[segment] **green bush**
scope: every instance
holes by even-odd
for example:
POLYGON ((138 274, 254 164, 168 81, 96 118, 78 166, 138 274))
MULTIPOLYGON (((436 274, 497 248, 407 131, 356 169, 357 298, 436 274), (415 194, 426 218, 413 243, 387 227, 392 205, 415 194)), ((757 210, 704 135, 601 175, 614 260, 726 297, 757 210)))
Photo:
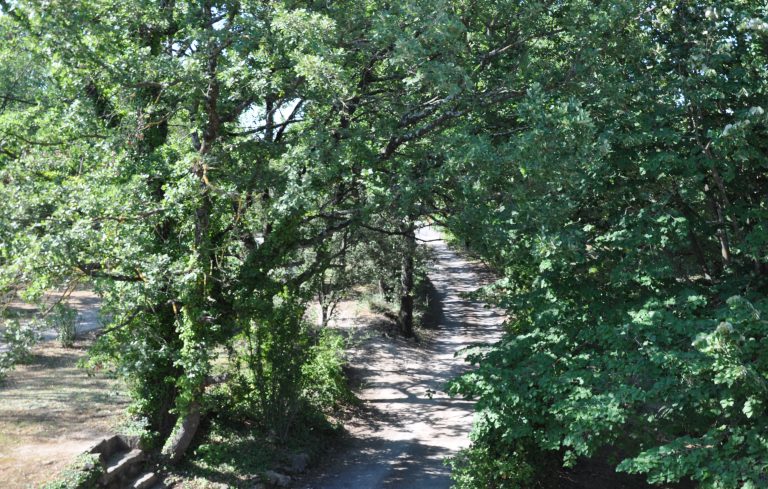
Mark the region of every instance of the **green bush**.
POLYGON ((302 367, 302 398, 311 408, 321 412, 328 412, 337 407, 340 402, 347 402, 353 399, 353 395, 347 385, 343 370, 344 360, 344 339, 336 332, 326 329, 319 333, 316 343, 310 348, 308 361, 302 367))
MULTIPOLYGON (((514 135, 469 148, 457 145, 452 162, 460 186, 462 171, 475 170, 481 177, 465 184, 451 228, 504 277, 487 291, 486 300, 509 311, 508 334, 489 351, 471 356, 478 368, 455 383, 452 392, 477 399, 473 446, 457 474, 488 473, 498 454, 511 453, 526 463, 511 480, 540 480, 550 468, 537 462, 541 451, 557 456, 564 467, 574 467, 606 452, 614 453, 613 468, 642 476, 654 486, 691 482, 703 489, 768 488, 768 425, 764 414, 768 401, 768 226, 766 165, 768 122, 764 108, 768 86, 765 11, 759 3, 724 0, 716 2, 621 2, 563 2, 568 16, 536 16, 568 34, 529 47, 526 73, 529 78, 524 97, 487 117, 513 119, 514 135)), ((459 478, 461 488, 486 488, 487 479, 459 478)), ((518 487, 517 483, 495 481, 498 487, 518 487)))
POLYGON ((145 450, 151 450, 160 446, 159 433, 152 431, 150 421, 144 417, 130 417, 119 425, 116 430, 117 434, 137 439, 139 447, 145 450))
POLYGON ((5 346, 6 350, 0 353, 0 381, 2 381, 7 373, 12 369, 14 365, 25 362, 29 359, 31 350, 39 339, 39 334, 34 323, 23 325, 17 320, 4 319, 2 325, 1 343, 5 346))
POLYGON ((449 461, 452 470, 451 475, 455 482, 457 487, 488 488, 530 489, 535 470, 526 458, 523 450, 495 452, 491 446, 483 444, 477 444, 463 450, 449 461))
POLYGON ((244 333, 242 359, 247 375, 237 375, 240 385, 232 392, 239 392, 243 396, 242 401, 250 405, 252 410, 258 414, 261 424, 269 429, 278 440, 287 438, 291 431, 295 426, 302 407, 302 385, 303 365, 309 360, 309 351, 311 344, 307 325, 303 319, 305 307, 301 300, 288 293, 282 293, 269 302, 265 302, 265 307, 260 312, 260 319, 251 321, 244 333))
POLYGON ((73 346, 76 336, 77 310, 60 303, 54 306, 45 320, 48 325, 57 332, 58 340, 63 348, 69 348, 73 346))

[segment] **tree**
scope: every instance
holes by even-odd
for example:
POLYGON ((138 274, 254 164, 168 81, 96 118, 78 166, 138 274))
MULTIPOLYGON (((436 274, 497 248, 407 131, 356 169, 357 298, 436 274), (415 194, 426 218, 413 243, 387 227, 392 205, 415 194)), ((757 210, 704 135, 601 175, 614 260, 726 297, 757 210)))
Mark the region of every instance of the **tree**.
MULTIPOLYGON (((252 366, 269 364, 280 351, 291 352, 291 371, 300 376, 304 347, 294 352, 286 343, 303 334, 297 322, 314 280, 341 256, 324 244, 335 235, 386 215, 411 227, 417 214, 413 176, 433 138, 454 123, 472 100, 493 98, 466 86, 460 46, 465 34, 450 5, 416 1, 393 6, 383 2, 284 2, 269 4, 252 1, 106 1, 53 4, 32 1, 2 2, 2 36, 13 41, 2 49, 4 62, 30 68, 32 77, 3 79, 2 155, 4 263, 2 288, 22 288, 30 298, 58 284, 89 280, 104 298, 104 315, 113 319, 98 343, 92 362, 109 362, 129 379, 134 398, 133 413, 149 418, 151 427, 168 439, 164 450, 170 461, 179 461, 195 435, 203 413, 213 356, 220 348, 231 349, 249 339, 262 338, 270 347, 250 356, 252 366), (20 97, 30 86, 35 100, 20 97)), ((294 374, 259 384, 262 410, 278 398, 290 398, 294 374)), ((404 269, 406 309, 409 269, 406 255, 404 269)))
MULTIPOLYGON (((258 223, 269 228, 269 187, 285 184, 279 159, 291 134, 288 128, 299 120, 298 74, 289 75, 290 34, 283 11, 247 2, 203 2, 196 4, 161 2, 80 2, 63 5, 44 5, 33 2, 2 3, 4 34, 19 45, 11 59, 51 59, 41 65, 46 103, 15 102, 18 109, 5 119, 4 184, 9 218, 24 223, 10 235, 6 286, 22 284, 33 293, 61 281, 90 278, 105 299, 104 310, 115 319, 100 342, 101 358, 111 358, 132 382, 136 413, 150 417, 153 427, 166 435, 177 425, 165 448, 171 462, 180 459, 197 429, 214 347, 233 341, 243 321, 249 321, 257 312, 238 298, 238 284, 247 255, 258 247, 258 223), (35 119, 24 125, 18 116, 31 104, 35 119), (278 121, 275 113, 291 104, 294 110, 278 121)), ((274 270, 289 256, 289 252, 279 248, 263 262, 274 270)), ((306 18, 309 29, 317 19, 306 18)))
POLYGON ((474 444, 456 466, 461 487, 515 486, 547 473, 552 463, 571 465, 609 449, 622 454, 615 466, 662 484, 691 478, 708 487, 755 487, 764 482, 765 339, 766 245, 766 53, 764 11, 754 2, 520 2, 408 0, 404 2, 108 1, 45 2, 0 0, 0 62, 9 69, 0 71, 0 289, 37 297, 52 286, 89 280, 105 299, 104 311, 111 320, 92 359, 111 363, 130 380, 134 410, 167 439, 165 453, 172 462, 184 456, 206 410, 219 408, 211 391, 213 357, 226 350, 233 358, 232 395, 285 435, 299 413, 313 355, 320 351, 302 320, 306 305, 359 250, 397 243, 383 268, 398 269, 401 333, 412 335, 415 227, 425 216, 445 225, 504 276, 486 291, 488 300, 510 311, 507 337, 491 350, 473 357, 479 368, 454 383, 454 392, 480 399, 474 444))
POLYGON ((765 360, 756 349, 764 340, 765 253, 764 203, 765 133, 766 45, 759 6, 748 2, 627 2, 601 6, 576 2, 520 7, 539 16, 537 23, 512 25, 520 41, 511 56, 527 96, 488 110, 469 151, 466 139, 456 143, 446 182, 460 189, 450 227, 505 276, 488 291, 488 299, 508 309, 513 316, 505 338, 489 352, 473 356, 480 369, 454 383, 454 392, 477 398, 480 420, 475 429, 473 446, 460 460, 456 473, 460 487, 517 487, 553 474, 552 463, 571 466, 608 451, 619 455, 609 462, 622 471, 644 474, 653 485, 692 479, 704 487, 762 487, 765 482, 765 453, 762 448, 765 360), (546 39, 536 34, 538 25, 548 25, 546 39), (475 182, 461 177, 470 173, 481 177, 475 182))

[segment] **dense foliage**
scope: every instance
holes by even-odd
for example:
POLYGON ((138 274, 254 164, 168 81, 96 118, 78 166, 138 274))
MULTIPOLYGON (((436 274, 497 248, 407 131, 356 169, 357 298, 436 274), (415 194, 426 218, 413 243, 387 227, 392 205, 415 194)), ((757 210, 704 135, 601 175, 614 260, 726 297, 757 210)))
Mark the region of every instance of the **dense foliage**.
POLYGON ((488 137, 481 154, 456 155, 454 164, 479 178, 465 184, 485 191, 468 190, 451 221, 455 233, 466 238, 504 277, 486 292, 489 299, 510 311, 509 333, 496 347, 473 358, 480 368, 454 384, 454 391, 480 399, 473 447, 465 454, 459 480, 462 487, 525 487, 531 478, 543 480, 549 457, 573 466, 599 453, 621 471, 644 474, 652 484, 690 480, 710 488, 768 487, 766 326, 768 279, 768 136, 764 109, 768 93, 768 42, 763 2, 722 1, 714 2, 610 2, 601 6, 573 1, 547 10, 563 9, 550 27, 559 34, 529 45, 531 57, 522 72, 528 86, 526 98, 485 115, 483 134, 507 132, 506 136, 488 137))
POLYGON ((399 302, 401 333, 413 334, 415 227, 425 217, 442 224, 488 262, 502 278, 483 297, 510 312, 507 335, 496 347, 472 356, 479 369, 454 382, 453 392, 479 399, 473 446, 454 462, 459 487, 523 487, 552 473, 551 467, 584 463, 597 454, 612 453, 609 463, 624 472, 644 474, 652 484, 690 480, 709 488, 768 487, 766 324, 768 262, 766 93, 768 88, 768 6, 752 0, 590 2, 579 0, 521 2, 486 0, 335 1, 159 0, 0 1, 0 289, 34 300, 49 289, 88 281, 102 295, 107 326, 91 362, 113 366, 131 382, 135 412, 163 437, 170 460, 180 459, 205 414, 223 410, 256 420, 278 438, 293 430, 306 408, 319 413, 344 396, 338 339, 306 324, 308 301, 320 300, 324 324, 335 300, 356 284, 375 281, 399 302))

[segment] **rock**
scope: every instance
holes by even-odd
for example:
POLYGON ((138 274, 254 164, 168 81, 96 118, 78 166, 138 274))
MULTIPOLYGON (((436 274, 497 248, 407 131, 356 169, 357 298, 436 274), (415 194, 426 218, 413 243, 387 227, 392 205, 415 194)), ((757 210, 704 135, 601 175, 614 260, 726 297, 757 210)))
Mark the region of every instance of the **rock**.
POLYGON ((298 453, 291 456, 290 461, 290 465, 288 469, 289 473, 295 474, 302 473, 306 471, 310 461, 310 456, 305 453, 298 453))
POLYGON ((291 477, 274 471, 265 471, 265 477, 270 485, 277 487, 290 487, 291 477))

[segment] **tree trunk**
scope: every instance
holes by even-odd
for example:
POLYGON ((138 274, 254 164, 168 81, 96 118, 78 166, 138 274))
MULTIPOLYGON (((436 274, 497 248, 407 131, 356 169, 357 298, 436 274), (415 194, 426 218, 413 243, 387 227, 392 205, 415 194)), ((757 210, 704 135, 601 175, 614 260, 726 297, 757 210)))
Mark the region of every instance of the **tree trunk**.
POLYGON ((174 429, 164 445, 162 450, 162 454, 170 464, 175 464, 181 460, 189 447, 199 427, 201 420, 201 411, 199 401, 193 401, 185 414, 179 416, 174 429))
MULTIPOLYGON (((210 52, 206 71, 208 84, 204 93, 204 108, 207 121, 201 137, 195 129, 191 134, 192 149, 198 153, 195 161, 189 170, 197 178, 201 201, 194 213, 194 247, 192 251, 197 255, 197 263, 206 278, 197 282, 191 295, 192 299, 184 307, 191 323, 185 327, 190 329, 182 339, 184 344, 182 350, 194 350, 204 341, 207 326, 201 322, 205 302, 211 294, 211 282, 208 278, 216 275, 214 262, 211 258, 215 247, 211 235, 211 217, 213 209, 208 176, 208 158, 213 146, 218 138, 221 125, 221 118, 218 111, 218 102, 220 86, 217 76, 217 68, 222 46, 215 41, 209 46, 210 52)), ((204 376, 189 385, 185 385, 177 400, 182 399, 183 404, 178 407, 179 415, 173 431, 164 445, 162 453, 170 464, 178 463, 182 459, 197 433, 202 418, 201 407, 205 380, 204 376)), ((211 2, 207 1, 203 3, 206 24, 210 29, 213 7, 211 2)), ((196 368, 205 368, 207 373, 209 365, 196 365, 196 368)), ((192 376, 191 372, 183 372, 184 375, 192 376)))
POLYGON ((405 249, 402 257, 400 278, 401 280, 401 289, 399 315, 398 314, 400 333, 406 337, 412 337, 414 333, 414 323, 414 260, 416 248, 415 233, 415 227, 412 220, 408 219, 402 228, 405 242, 405 249))
POLYGON ((318 300, 320 311, 321 318, 320 319, 320 324, 321 328, 326 328, 330 319, 329 314, 329 304, 327 300, 326 294, 321 290, 318 294, 318 300))
POLYGON ((675 196, 675 200, 678 205, 681 212, 686 219, 688 235, 689 240, 693 254, 706 280, 711 281, 712 277, 704 252, 701 246, 700 241, 695 231, 695 225, 698 220, 695 212, 684 200, 680 194, 676 191, 675 196))
POLYGON ((722 260, 725 267, 731 266, 731 255, 730 246, 724 214, 722 206, 717 197, 712 192, 709 186, 705 184, 705 191, 709 198, 711 209, 717 220, 717 227, 716 234, 720 243, 722 260))

